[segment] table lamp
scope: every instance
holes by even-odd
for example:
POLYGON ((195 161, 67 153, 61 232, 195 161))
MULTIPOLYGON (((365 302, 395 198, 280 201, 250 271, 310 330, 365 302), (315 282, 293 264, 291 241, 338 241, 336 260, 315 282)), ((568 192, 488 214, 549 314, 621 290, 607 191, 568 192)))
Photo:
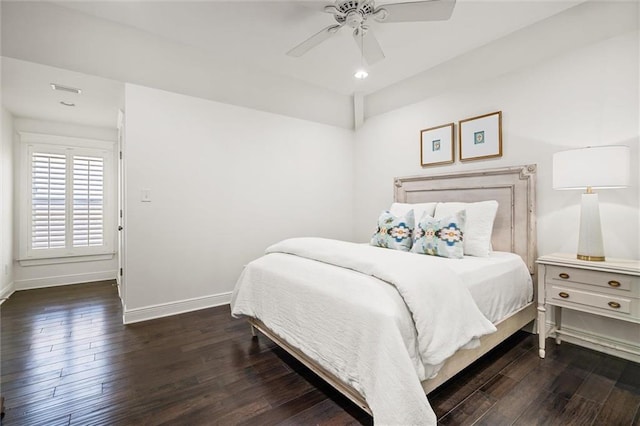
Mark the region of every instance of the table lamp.
POLYGON ((623 188, 629 185, 630 177, 630 150, 628 146, 595 146, 558 152, 553 155, 553 188, 557 190, 587 190, 582 195, 579 238, 577 256, 579 260, 594 261, 604 261, 605 259, 599 209, 598 196, 593 190, 623 188))

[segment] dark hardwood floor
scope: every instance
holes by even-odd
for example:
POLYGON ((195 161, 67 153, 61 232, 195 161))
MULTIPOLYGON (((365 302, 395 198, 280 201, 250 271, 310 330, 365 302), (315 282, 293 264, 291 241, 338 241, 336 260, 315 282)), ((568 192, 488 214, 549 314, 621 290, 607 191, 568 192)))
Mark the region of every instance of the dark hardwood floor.
MULTIPOLYGON (((110 282, 16 292, 1 307, 1 393, 5 397, 6 415, 2 425, 183 425, 243 424, 247 425, 372 424, 372 419, 264 337, 252 340, 248 325, 242 320, 232 319, 226 306, 125 326, 121 324, 122 313, 116 289, 110 282)), ((549 339, 547 359, 539 360, 534 336, 521 331, 428 397, 442 425, 476 424, 485 425, 569 425, 640 425, 640 365, 565 343, 558 346, 549 339)))

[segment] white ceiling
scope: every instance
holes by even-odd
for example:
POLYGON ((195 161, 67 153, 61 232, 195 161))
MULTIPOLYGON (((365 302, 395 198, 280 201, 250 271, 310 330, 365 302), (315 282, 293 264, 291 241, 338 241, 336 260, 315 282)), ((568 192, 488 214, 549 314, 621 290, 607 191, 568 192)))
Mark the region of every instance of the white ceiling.
MULTIPOLYGON (((321 10, 331 1, 249 1, 237 0, 195 2, 173 1, 164 2, 144 1, 140 2, 90 1, 55 2, 56 4, 151 33, 162 38, 198 48, 222 60, 243 65, 258 72, 262 70, 300 80, 349 96, 356 91, 369 94, 543 19, 556 14, 585 0, 504 0, 494 1, 458 0, 450 20, 438 22, 382 23, 374 21, 369 23, 386 55, 386 59, 368 68, 370 76, 364 82, 352 78, 362 59, 349 28, 342 28, 337 35, 318 46, 300 58, 285 56, 287 51, 328 25, 336 24, 333 16, 321 10)), ((377 5, 400 2, 391 0, 376 1, 377 5)))
POLYGON ((115 81, 71 71, 4 57, 2 61, 2 103, 17 117, 22 117, 99 127, 115 127, 117 120, 117 111, 124 108, 124 84, 115 81), (82 93, 78 94, 61 91, 55 91, 50 87, 51 82, 69 87, 80 88, 82 93), (60 101, 74 104, 74 107, 63 106, 60 101))
MULTIPOLYGON (((115 126, 114 110, 122 107, 122 86, 115 82, 129 82, 345 127, 353 126, 353 93, 370 95, 564 11, 585 0, 502 0, 498 1, 458 0, 451 19, 441 22, 371 24, 386 55, 384 60, 368 68, 371 76, 363 82, 353 79, 353 73, 362 60, 349 28, 344 28, 335 36, 300 58, 286 57, 285 52, 321 29, 335 22, 332 16, 320 11, 329 1, 302 0, 298 1, 78 1, 64 2, 10 1, 2 0, 2 55, 11 59, 3 62, 3 104, 16 115, 58 120, 115 126), (80 97, 86 110, 69 119, 70 111, 61 110, 49 82, 84 86, 85 92, 80 97)), ((379 5, 398 1, 379 1, 379 5)))

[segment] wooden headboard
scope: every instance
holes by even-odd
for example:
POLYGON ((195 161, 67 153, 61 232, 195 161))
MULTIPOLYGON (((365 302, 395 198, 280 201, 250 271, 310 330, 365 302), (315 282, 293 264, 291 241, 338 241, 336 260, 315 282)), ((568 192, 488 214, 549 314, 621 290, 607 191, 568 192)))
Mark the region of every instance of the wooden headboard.
POLYGON ((395 201, 406 203, 441 202, 473 202, 489 200, 496 200, 499 204, 492 235, 493 250, 513 252, 521 256, 532 274, 535 272, 536 246, 535 185, 536 165, 530 165, 444 174, 395 178, 395 201))

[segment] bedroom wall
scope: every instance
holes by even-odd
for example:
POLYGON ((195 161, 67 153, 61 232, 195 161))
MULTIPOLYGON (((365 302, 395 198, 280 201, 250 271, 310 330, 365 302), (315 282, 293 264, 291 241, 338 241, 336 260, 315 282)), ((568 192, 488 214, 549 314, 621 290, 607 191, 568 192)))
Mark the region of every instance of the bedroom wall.
POLYGON ((527 69, 499 76, 475 85, 461 88, 391 112, 370 118, 356 135, 356 239, 363 240, 369 236, 371 226, 380 210, 388 207, 393 197, 393 176, 440 173, 534 163, 538 164, 538 252, 542 254, 558 251, 572 252, 577 244, 580 192, 554 191, 551 187, 551 163, 553 152, 590 145, 621 144, 631 146, 633 187, 617 190, 599 191, 603 231, 608 256, 640 258, 638 232, 638 32, 616 36, 527 69), (503 158, 423 168, 419 164, 419 129, 430 127, 498 110, 503 111, 503 158), (618 232, 619 223, 625 223, 625 232, 618 232))
MULTIPOLYGON (((537 186, 537 210, 538 254, 557 252, 575 252, 577 247, 580 201, 580 192, 554 191, 552 187, 552 154, 557 151, 591 145, 622 144, 631 146, 632 162, 631 188, 599 192, 600 206, 606 254, 611 257, 640 258, 640 220, 638 175, 639 163, 638 34, 636 30, 619 33, 524 68, 467 85, 462 85, 417 103, 370 118, 356 134, 355 203, 355 238, 359 241, 368 241, 378 214, 393 201, 393 177, 500 167, 534 163, 538 165, 537 186), (498 110, 503 111, 503 158, 421 169, 419 161, 419 130, 498 110)), ((587 330, 619 340, 637 342, 637 326, 568 312, 566 316, 566 326, 587 330)), ((472 61, 460 65, 473 69, 472 61)))
POLYGON ((13 230, 14 225, 13 206, 14 206, 13 195, 13 117, 5 108, 1 108, 0 158, 0 303, 14 291, 13 230))
POLYGON ((351 131, 326 125, 134 85, 126 84, 126 142, 124 152, 126 183, 125 223, 127 263, 125 267, 125 321, 130 322, 228 302, 234 285, 245 264, 261 255, 267 246, 284 238, 298 236, 318 236, 351 240, 353 209, 353 135, 351 131), (151 202, 141 202, 142 190, 149 190, 151 202))
MULTIPOLYGON (((22 266, 16 261, 14 275, 15 289, 19 290, 80 283, 110 279, 115 279, 117 268, 117 257, 107 260, 41 265, 22 266)), ((15 118, 14 123, 15 132, 27 132, 102 140, 115 142, 117 138, 117 129, 103 128, 25 118, 15 118)), ((20 140, 18 134, 14 139, 15 162, 14 185, 16 193, 19 194, 20 176, 21 170, 19 158, 20 152, 20 140)), ((14 208, 15 221, 14 232, 14 253, 18 254, 18 231, 20 227, 20 214, 17 199, 14 208)))

